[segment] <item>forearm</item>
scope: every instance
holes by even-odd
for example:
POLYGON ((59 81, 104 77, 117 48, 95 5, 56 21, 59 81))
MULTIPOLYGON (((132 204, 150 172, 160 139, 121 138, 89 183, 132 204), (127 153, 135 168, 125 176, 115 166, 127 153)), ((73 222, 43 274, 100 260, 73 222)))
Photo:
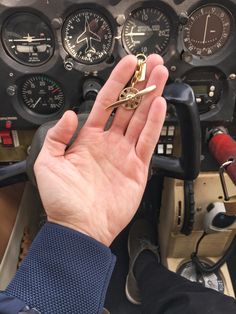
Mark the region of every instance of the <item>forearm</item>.
POLYGON ((111 253, 110 249, 91 238, 83 234, 55 224, 47 223, 41 230, 35 239, 28 255, 17 272, 16 275, 4 293, 9 296, 13 296, 23 301, 32 308, 35 307, 42 313, 100 313, 102 310, 106 292, 115 261, 115 257, 111 253))

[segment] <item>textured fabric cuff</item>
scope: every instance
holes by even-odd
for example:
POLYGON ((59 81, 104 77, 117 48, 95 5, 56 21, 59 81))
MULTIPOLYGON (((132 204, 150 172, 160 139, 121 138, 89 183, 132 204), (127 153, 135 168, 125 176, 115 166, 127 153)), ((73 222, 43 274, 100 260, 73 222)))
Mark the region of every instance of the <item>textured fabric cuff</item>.
POLYGON ((18 313, 26 306, 25 302, 22 301, 14 297, 5 295, 4 292, 1 292, 0 295, 0 313, 3 314, 14 314, 18 313))
POLYGON ((46 223, 42 228, 36 237, 27 256, 12 281, 4 292, 8 295, 14 296, 22 300, 31 307, 35 307, 42 313, 72 313, 76 314, 81 313, 85 314, 98 313, 102 312, 106 292, 115 263, 115 256, 111 253, 110 249, 97 241, 81 233, 59 225, 51 223, 46 223))

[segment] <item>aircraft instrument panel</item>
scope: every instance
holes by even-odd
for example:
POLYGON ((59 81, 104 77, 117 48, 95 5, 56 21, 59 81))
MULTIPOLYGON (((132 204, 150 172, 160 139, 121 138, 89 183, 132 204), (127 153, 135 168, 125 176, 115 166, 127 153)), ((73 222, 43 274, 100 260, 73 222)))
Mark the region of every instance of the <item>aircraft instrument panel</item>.
MULTIPOLYGON (((169 82, 185 82, 193 87, 201 121, 231 121, 235 106, 236 86, 236 42, 235 33, 236 0, 197 1, 183 0, 164 1, 106 0, 92 1, 20 0, 2 1, 0 3, 0 23, 1 27, 0 58, 1 79, 0 84, 0 129, 5 129, 7 124, 16 129, 27 129, 34 128, 48 121, 58 119, 66 109, 71 109, 78 113, 90 112, 97 94, 118 61, 125 55, 142 53, 148 56, 153 53, 161 54, 170 73, 169 82)), ((169 109, 167 119, 175 120, 175 113, 169 109)))

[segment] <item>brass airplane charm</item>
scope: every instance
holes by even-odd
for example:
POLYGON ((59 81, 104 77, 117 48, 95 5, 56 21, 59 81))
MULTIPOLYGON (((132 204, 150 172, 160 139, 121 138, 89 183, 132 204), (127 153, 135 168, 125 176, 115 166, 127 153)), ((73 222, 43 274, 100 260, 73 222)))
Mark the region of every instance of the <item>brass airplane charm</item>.
POLYGON ((141 82, 145 80, 146 72, 146 56, 142 54, 137 55, 137 57, 138 62, 136 70, 133 77, 131 81, 131 86, 127 87, 120 92, 119 98, 116 102, 110 105, 105 108, 107 110, 112 109, 112 110, 118 107, 123 106, 125 109, 130 110, 134 110, 140 105, 142 97, 143 96, 155 90, 156 89, 156 85, 152 85, 140 91, 134 87, 138 82, 141 82))

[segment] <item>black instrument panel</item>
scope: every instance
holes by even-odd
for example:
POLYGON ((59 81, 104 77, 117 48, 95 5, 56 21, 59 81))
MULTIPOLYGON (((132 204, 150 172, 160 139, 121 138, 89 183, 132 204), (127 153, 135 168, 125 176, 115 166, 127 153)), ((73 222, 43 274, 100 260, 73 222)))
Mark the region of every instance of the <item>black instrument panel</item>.
MULTIPOLYGON (((235 32, 236 0, 226 0, 222 6, 222 1, 168 1, 102 0, 94 2, 65 0, 55 1, 50 0, 30 1, 0 1, 0 22, 1 28, 0 67, 2 78, 0 85, 0 129, 4 129, 10 122, 13 129, 33 128, 45 122, 59 118, 63 112, 69 108, 79 113, 90 111, 97 93, 118 61, 127 54, 145 54, 158 53, 162 55, 170 73, 169 82, 185 82, 193 86, 201 120, 210 121, 231 121, 234 112, 236 89, 236 43, 235 32)), ((170 111, 167 119, 175 119, 175 115, 170 111)))

